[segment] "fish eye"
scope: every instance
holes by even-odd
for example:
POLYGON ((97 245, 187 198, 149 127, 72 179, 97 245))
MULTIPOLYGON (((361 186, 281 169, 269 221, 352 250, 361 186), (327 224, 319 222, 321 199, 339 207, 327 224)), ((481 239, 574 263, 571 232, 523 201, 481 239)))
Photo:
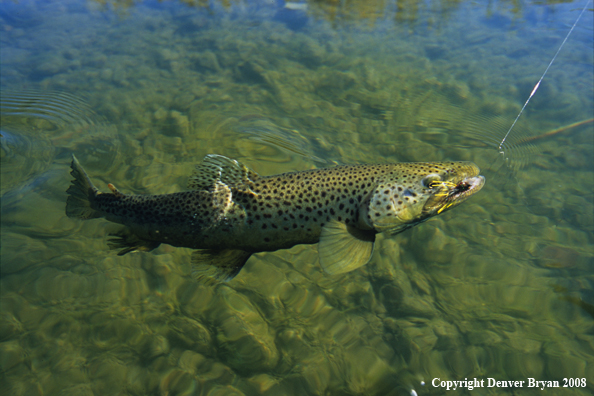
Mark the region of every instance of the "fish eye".
POLYGON ((426 188, 432 188, 436 186, 434 185, 441 183, 441 176, 437 174, 430 174, 426 176, 421 180, 421 184, 426 188))

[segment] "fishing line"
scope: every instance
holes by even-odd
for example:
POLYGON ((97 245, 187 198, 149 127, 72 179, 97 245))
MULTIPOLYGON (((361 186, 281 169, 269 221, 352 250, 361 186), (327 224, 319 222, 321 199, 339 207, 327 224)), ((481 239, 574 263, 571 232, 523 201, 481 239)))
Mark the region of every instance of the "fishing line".
POLYGON ((505 142, 511 131, 517 122, 524 110, 527 105, 536 92, 549 69, 557 57, 562 48, 571 34, 585 11, 591 0, 588 0, 563 41, 555 54, 546 68, 544 72, 534 87, 528 98, 521 109, 519 113, 504 137, 498 147, 499 153, 505 156, 505 152, 502 148, 505 142))

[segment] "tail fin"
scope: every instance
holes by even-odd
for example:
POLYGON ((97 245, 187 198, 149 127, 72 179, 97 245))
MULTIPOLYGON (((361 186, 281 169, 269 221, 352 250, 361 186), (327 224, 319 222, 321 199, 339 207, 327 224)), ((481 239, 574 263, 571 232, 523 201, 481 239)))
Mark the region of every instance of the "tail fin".
POLYGON ((101 217, 102 213, 94 209, 92 205, 94 198, 98 193, 97 187, 95 188, 90 179, 74 155, 72 157, 71 170, 72 168, 71 174, 74 178, 71 185, 66 192, 68 195, 66 206, 66 212, 67 216, 72 218, 87 219, 101 217))

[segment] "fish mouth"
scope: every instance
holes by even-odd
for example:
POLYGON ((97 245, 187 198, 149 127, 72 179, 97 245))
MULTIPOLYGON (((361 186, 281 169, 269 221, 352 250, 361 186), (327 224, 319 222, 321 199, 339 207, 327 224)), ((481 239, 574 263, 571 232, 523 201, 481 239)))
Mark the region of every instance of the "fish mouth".
POLYGON ((483 186, 485 182, 485 178, 481 175, 477 175, 479 176, 467 177, 460 181, 452 188, 447 192, 446 201, 449 201, 465 199, 479 191, 483 186))
POLYGON ((435 192, 431 198, 426 203, 423 209, 423 213, 426 215, 439 214, 448 209, 461 203, 482 189, 486 179, 481 175, 477 175, 472 176, 468 176, 461 179, 456 183, 452 181, 441 183, 441 189, 435 192))

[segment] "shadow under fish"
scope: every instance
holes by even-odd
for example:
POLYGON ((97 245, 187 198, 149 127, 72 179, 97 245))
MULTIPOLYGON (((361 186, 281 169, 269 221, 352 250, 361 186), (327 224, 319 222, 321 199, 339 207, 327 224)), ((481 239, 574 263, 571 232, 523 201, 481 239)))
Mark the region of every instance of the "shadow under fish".
MULTIPOLYGON (((590 302, 585 301, 584 297, 578 297, 571 295, 568 289, 560 285, 553 285, 553 290, 560 295, 557 297, 561 300, 566 301, 572 304, 581 308, 584 312, 588 314, 594 319, 594 304, 590 302)), ((589 301, 594 302, 594 300, 591 295, 589 301)))
POLYGON ((119 256, 134 251, 150 251, 164 243, 174 246, 198 249, 192 254, 193 274, 196 278, 210 277, 219 280, 229 280, 236 276, 253 253, 286 249, 299 244, 318 244, 320 266, 329 274, 347 273, 364 265, 371 259, 376 234, 383 232, 396 234, 454 207, 482 189, 485 179, 479 173, 479 168, 471 162, 402 163, 367 165, 348 165, 267 176, 261 176, 235 160, 219 155, 207 155, 189 181, 189 191, 162 195, 125 195, 112 184, 108 184, 110 193, 99 192, 74 156, 71 164, 73 180, 67 192, 66 214, 72 218, 89 219, 102 217, 127 227, 110 241, 110 248, 120 249, 119 256))

